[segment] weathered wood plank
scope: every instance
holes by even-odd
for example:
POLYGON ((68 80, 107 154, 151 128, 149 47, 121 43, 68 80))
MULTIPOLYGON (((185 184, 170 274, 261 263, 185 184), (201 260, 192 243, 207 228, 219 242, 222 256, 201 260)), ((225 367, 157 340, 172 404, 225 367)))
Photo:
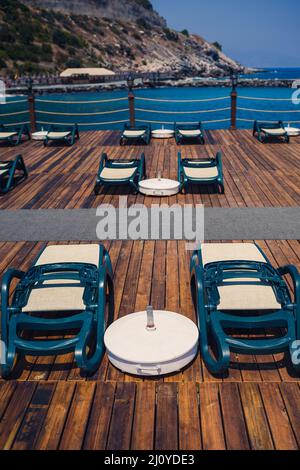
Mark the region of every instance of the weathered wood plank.
POLYGON ((270 450, 274 449, 274 446, 267 418, 265 412, 263 404, 258 385, 250 383, 244 383, 239 385, 240 394, 246 422, 247 426, 251 449, 256 450, 270 450))
POLYGON ((156 398, 156 386, 155 382, 145 382, 137 384, 134 417, 132 432, 131 450, 152 450, 154 443, 155 416, 156 398))
POLYGON ((162 383, 157 385, 157 404, 156 417, 155 440, 155 449, 160 451, 165 450, 178 450, 178 422, 177 399, 177 384, 173 383, 162 383))
POLYGON ((132 428, 134 412, 135 394, 137 385, 131 382, 126 383, 118 383, 115 398, 107 444, 107 450, 130 450, 132 428))

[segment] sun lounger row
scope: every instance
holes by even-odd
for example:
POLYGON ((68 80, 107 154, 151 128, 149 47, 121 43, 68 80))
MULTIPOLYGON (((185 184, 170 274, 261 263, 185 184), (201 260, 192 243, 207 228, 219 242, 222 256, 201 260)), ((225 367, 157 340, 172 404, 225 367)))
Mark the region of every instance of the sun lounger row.
MULTIPOLYGON (((176 142, 179 145, 185 142, 198 142, 201 144, 205 143, 202 123, 200 122, 193 125, 184 124, 180 124, 174 123, 174 134, 176 142)), ((129 124, 125 124, 124 129, 121 135, 120 141, 120 145, 124 145, 129 143, 138 144, 136 143, 147 145, 150 143, 151 137, 151 125, 131 126, 129 124)))
MULTIPOLYGON (((140 159, 116 160, 108 159, 107 154, 103 154, 101 159, 94 190, 95 194, 99 194, 100 188, 112 186, 127 185, 133 189, 136 194, 139 190, 139 183, 146 177, 145 158, 143 153, 140 159)), ((224 184, 222 162, 222 154, 218 151, 216 158, 192 159, 183 159, 180 152, 178 155, 178 180, 180 184, 180 190, 184 191, 188 189, 189 185, 193 184, 202 185, 212 185, 217 186, 220 193, 224 193, 224 184)))
MULTIPOLYGON (((113 272, 109 254, 102 245, 83 245, 49 246, 41 252, 28 271, 9 269, 4 275, 1 288, 2 304, 1 338, 5 347, 5 362, 2 366, 2 377, 7 378, 11 375, 18 355, 47 356, 73 352, 78 366, 83 374, 91 375, 99 368, 104 352, 104 332, 114 317, 114 297, 113 272), (44 340, 35 336, 38 331, 43 332, 44 340)), ((230 353, 264 355, 285 352, 294 357, 300 336, 300 276, 294 265, 275 269, 257 245, 248 243, 215 244, 204 244, 192 255, 190 268, 191 276, 191 294, 193 298, 200 334, 200 348, 203 360, 212 373, 226 372, 230 366, 230 353), (261 336, 261 331, 265 328, 278 331, 273 337, 261 336), (292 278, 293 296, 291 296, 285 276, 292 278)), ((294 361, 295 370, 300 371, 300 366, 294 361)))
MULTIPOLYGON (((135 193, 139 193, 139 184, 146 176, 145 157, 143 153, 139 159, 121 159, 115 160, 109 159, 105 152, 101 158, 94 189, 95 195, 99 194, 101 187, 108 187, 124 185, 129 186, 135 193)), ((184 192, 187 191, 189 186, 194 184, 199 185, 211 185, 216 186, 220 194, 224 194, 224 183, 221 152, 217 153, 216 158, 190 159, 183 159, 180 152, 178 154, 178 181, 180 184, 180 191, 184 192)), ((0 162, 0 193, 5 194, 12 189, 19 183, 27 179, 28 173, 22 156, 18 155, 14 160, 0 162)))
MULTIPOLYGON (((70 125, 65 125, 50 125, 43 138, 45 147, 52 141, 72 145, 80 138, 78 124, 70 125)), ((263 143, 270 138, 282 138, 287 144, 289 141, 289 135, 282 121, 271 123, 267 123, 255 121, 253 129, 253 135, 257 137, 259 141, 263 143)), ((202 122, 193 125, 174 123, 174 134, 177 145, 184 143, 196 143, 205 144, 204 132, 202 122)), ((120 140, 120 145, 124 145, 130 143, 148 145, 151 139, 151 125, 132 126, 125 124, 120 140)), ((19 145, 25 137, 28 141, 31 137, 29 129, 27 125, 19 126, 15 127, 0 125, 0 142, 5 142, 11 145, 19 145)))
MULTIPOLYGON (((44 145, 46 146, 52 141, 63 143, 70 145, 74 144, 76 140, 80 138, 79 132, 77 123, 73 125, 50 125, 44 135, 43 138, 44 145)), ((29 129, 27 125, 17 126, 15 127, 0 125, 0 142, 3 142, 13 146, 18 146, 24 139, 31 140, 31 135, 29 129)))

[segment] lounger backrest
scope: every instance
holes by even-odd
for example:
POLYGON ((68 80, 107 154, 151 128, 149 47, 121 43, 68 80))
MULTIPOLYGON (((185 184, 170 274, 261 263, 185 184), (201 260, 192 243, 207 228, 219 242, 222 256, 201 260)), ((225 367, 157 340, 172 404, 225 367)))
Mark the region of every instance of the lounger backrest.
POLYGON ((180 130, 199 130, 201 127, 201 122, 194 124, 176 123, 174 124, 175 128, 175 130, 179 131, 180 130))
POLYGON ((84 245, 55 245, 46 247, 42 252, 34 264, 37 266, 45 264, 66 263, 84 263, 93 264, 97 267, 99 265, 100 247, 98 244, 90 244, 84 245))
POLYGON ((279 129, 284 129, 284 126, 281 120, 277 122, 272 123, 268 122, 258 122, 257 125, 259 129, 276 129, 281 128, 279 129))
MULTIPOLYGON (((85 305, 83 300, 84 294, 84 288, 80 285, 79 281, 69 280, 62 280, 58 279, 52 281, 48 280, 44 282, 42 286, 34 288, 31 292, 28 299, 27 305, 22 308, 23 312, 45 312, 68 311, 76 311, 85 310, 85 305)), ((100 245, 57 245, 47 247, 39 256, 35 263, 35 267, 49 264, 74 263, 92 264, 98 268, 100 260, 100 245)))
POLYGON ((216 159, 202 159, 204 160, 184 159, 186 160, 182 160, 182 162, 184 167, 193 168, 208 168, 217 166, 217 162, 216 159))
POLYGON ((251 261, 258 262, 267 263, 268 261, 256 244, 246 243, 209 243, 202 245, 200 250, 203 268, 206 264, 218 262, 225 261, 251 261))

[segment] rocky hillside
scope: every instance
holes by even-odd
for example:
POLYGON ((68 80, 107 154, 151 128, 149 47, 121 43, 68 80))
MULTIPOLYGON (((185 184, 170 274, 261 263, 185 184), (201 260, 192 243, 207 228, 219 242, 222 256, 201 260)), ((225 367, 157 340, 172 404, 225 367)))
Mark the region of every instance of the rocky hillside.
POLYGON ((117 20, 121 18, 127 22, 135 21, 137 18, 147 16, 147 20, 150 24, 161 27, 166 27, 166 21, 155 11, 153 9, 151 2, 147 0, 63 0, 23 0, 23 3, 34 6, 39 8, 50 9, 61 12, 66 14, 79 15, 101 18, 105 17, 110 19, 117 20))
POLYGON ((233 70, 242 70, 241 66, 223 54, 219 44, 212 45, 197 35, 190 35, 188 31, 177 32, 168 28, 164 19, 157 14, 148 0, 75 0, 2 0, 0 4, 0 74, 35 73, 60 71, 68 67, 93 66, 107 67, 115 71, 135 70, 141 72, 179 72, 187 75, 198 73, 204 76, 222 76, 233 70))

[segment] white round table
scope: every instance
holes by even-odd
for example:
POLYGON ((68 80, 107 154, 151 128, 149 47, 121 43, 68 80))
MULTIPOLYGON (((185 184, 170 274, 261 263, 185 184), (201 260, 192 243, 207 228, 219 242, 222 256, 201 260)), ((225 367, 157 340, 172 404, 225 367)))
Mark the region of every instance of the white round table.
POLYGON ((146 311, 134 313, 121 318, 112 324, 107 330, 105 334, 104 340, 110 362, 116 367, 124 372, 135 375, 144 376, 157 376, 179 371, 188 365, 196 356, 198 352, 198 348, 199 332, 196 324, 189 319, 176 313, 158 310, 153 312, 154 324, 154 328, 147 328, 147 315, 146 311))
POLYGON ((300 135, 300 128, 292 127, 285 127, 285 129, 290 137, 296 137, 300 135))
POLYGON ((48 133, 47 131, 40 131, 32 133, 31 138, 32 136, 32 139, 37 141, 41 141, 45 140, 46 137, 48 133))
POLYGON ((175 195, 179 192, 180 187, 180 183, 178 181, 162 178, 156 178, 152 179, 144 180, 139 183, 139 189, 142 194, 149 196, 154 196, 165 197, 175 195))
POLYGON ((173 138, 174 136, 174 130, 170 129, 166 129, 162 128, 162 129, 153 130, 152 133, 152 137, 158 139, 166 139, 173 138))

